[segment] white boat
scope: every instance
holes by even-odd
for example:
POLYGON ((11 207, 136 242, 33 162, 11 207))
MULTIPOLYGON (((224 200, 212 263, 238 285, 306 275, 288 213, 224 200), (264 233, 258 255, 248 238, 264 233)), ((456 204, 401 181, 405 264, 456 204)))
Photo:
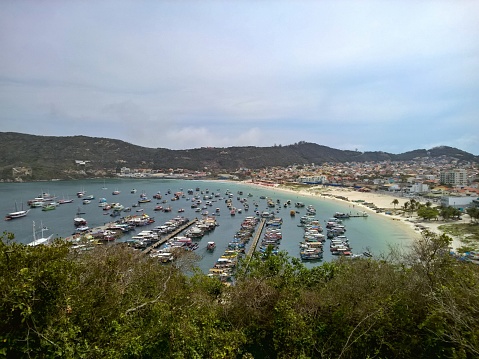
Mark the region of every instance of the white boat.
POLYGON ((87 226, 81 226, 76 228, 76 232, 85 232, 90 229, 89 228, 88 226, 87 226))
POLYGON ((15 211, 13 212, 8 213, 5 218, 5 220, 9 220, 23 217, 27 215, 30 210, 31 209, 25 210, 21 209, 23 210, 18 211, 16 202, 15 205, 15 211))
POLYGON ((207 243, 207 248, 205 248, 209 251, 213 251, 214 250, 216 246, 215 242, 212 241, 207 243))
POLYGON ((47 237, 44 237, 44 231, 48 230, 48 228, 44 227, 42 223, 41 226, 41 237, 39 238, 36 237, 36 230, 35 223, 33 220, 33 241, 27 244, 29 246, 36 246, 42 244, 48 244, 52 238, 53 236, 53 234, 47 237))
POLYGON ((73 219, 74 223, 74 225, 78 227, 78 226, 82 226, 87 224, 87 222, 84 218, 80 217, 77 217, 73 219))

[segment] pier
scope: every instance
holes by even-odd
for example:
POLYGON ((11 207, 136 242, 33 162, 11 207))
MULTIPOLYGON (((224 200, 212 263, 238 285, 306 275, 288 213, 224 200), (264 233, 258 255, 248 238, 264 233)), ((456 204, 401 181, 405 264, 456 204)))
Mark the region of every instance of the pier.
POLYGON ((258 243, 264 228, 266 222, 266 218, 262 218, 256 231, 254 236, 253 241, 246 255, 248 257, 246 258, 251 258, 253 254, 256 249, 258 243))
POLYGON ((160 239, 144 250, 143 253, 147 254, 157 247, 165 243, 172 238, 176 236, 191 226, 198 221, 197 217, 186 224, 178 228, 174 231, 168 234, 164 237, 160 239))

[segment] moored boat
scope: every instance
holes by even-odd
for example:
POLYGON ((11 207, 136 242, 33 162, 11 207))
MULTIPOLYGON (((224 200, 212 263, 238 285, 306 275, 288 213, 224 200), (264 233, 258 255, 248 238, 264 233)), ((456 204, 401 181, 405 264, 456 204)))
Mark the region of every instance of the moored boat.
POLYGON ((5 218, 5 220, 9 220, 18 218, 25 217, 28 213, 30 210, 31 209, 25 210, 24 211, 22 207, 22 210, 18 211, 16 202, 15 205, 15 211, 13 212, 8 213, 5 218))
POLYGON ((209 251, 213 251, 216 247, 216 243, 213 241, 209 242, 208 241, 206 249, 209 251))
POLYGON ((42 207, 42 211, 46 211, 55 210, 56 208, 56 206, 54 204, 50 203, 51 204, 47 204, 42 207))
POLYGON ((74 225, 78 227, 79 226, 83 226, 87 224, 87 222, 84 218, 80 217, 77 217, 73 219, 74 223, 74 225))
POLYGON ((49 230, 41 224, 41 237, 37 238, 36 234, 36 230, 35 223, 33 220, 33 241, 27 244, 29 246, 36 246, 42 244, 48 244, 52 238, 53 236, 53 234, 49 235, 48 237, 44 237, 44 231, 45 231, 49 230))

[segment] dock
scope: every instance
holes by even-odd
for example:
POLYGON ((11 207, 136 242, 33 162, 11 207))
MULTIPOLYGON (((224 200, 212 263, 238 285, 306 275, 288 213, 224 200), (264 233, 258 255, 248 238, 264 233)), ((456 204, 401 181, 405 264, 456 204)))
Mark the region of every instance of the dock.
POLYGON ((368 214, 366 212, 362 212, 362 213, 351 214, 350 213, 348 218, 364 218, 368 217, 368 214))
POLYGON ((248 257, 246 258, 251 258, 253 254, 256 249, 258 243, 264 228, 266 222, 266 218, 262 218, 257 229, 253 238, 253 241, 246 255, 248 257))
POLYGON ((178 228, 174 231, 163 237, 144 250, 143 253, 147 254, 157 247, 160 246, 165 243, 172 238, 176 236, 197 222, 199 220, 196 218, 178 228))

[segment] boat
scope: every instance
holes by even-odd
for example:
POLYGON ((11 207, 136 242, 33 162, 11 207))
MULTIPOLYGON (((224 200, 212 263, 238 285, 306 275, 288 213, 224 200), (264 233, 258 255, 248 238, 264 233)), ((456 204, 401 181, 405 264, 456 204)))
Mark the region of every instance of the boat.
POLYGON ((46 211, 55 210, 56 208, 56 206, 54 204, 50 203, 51 204, 47 204, 42 207, 42 211, 46 211))
POLYGON ((214 241, 210 241, 212 242, 208 242, 207 245, 206 249, 209 251, 213 251, 216 247, 216 245, 214 241))
POLYGON ((346 213, 338 212, 336 212, 333 216, 336 218, 350 218, 350 215, 346 213))
POLYGON ((28 213, 30 210, 31 209, 25 210, 24 211, 22 207, 22 210, 18 211, 16 202, 15 205, 15 211, 13 212, 8 213, 5 218, 5 220, 9 220, 18 218, 25 217, 28 213))
POLYGON ((44 202, 42 201, 37 201, 35 202, 29 202, 30 208, 38 208, 43 206, 44 202))
POLYGON ((79 233, 85 232, 89 230, 89 227, 87 226, 80 226, 76 228, 76 232, 79 233))
POLYGON ((53 234, 47 237, 44 237, 44 231, 45 231, 49 230, 41 224, 41 237, 39 238, 36 237, 36 230, 35 223, 33 220, 33 241, 27 244, 29 246, 36 246, 42 244, 48 244, 52 238, 53 236, 53 234))
POLYGON ((73 203, 73 199, 60 199, 62 200, 58 200, 59 205, 60 204, 64 204, 73 203))
POLYGON ((72 220, 74 221, 74 225, 78 227, 79 226, 83 226, 87 224, 87 222, 84 218, 80 217, 76 217, 72 220))
POLYGON ((131 192, 133 194, 134 194, 138 191, 136 189, 132 189, 131 192))
POLYGON ((5 219, 5 220, 9 220, 17 218, 20 218, 26 216, 28 214, 29 210, 24 210, 26 211, 22 211, 12 212, 8 214, 7 215, 5 219))
POLYGON ((119 195, 120 193, 120 191, 116 189, 116 191, 115 189, 112 193, 112 195, 119 195))

